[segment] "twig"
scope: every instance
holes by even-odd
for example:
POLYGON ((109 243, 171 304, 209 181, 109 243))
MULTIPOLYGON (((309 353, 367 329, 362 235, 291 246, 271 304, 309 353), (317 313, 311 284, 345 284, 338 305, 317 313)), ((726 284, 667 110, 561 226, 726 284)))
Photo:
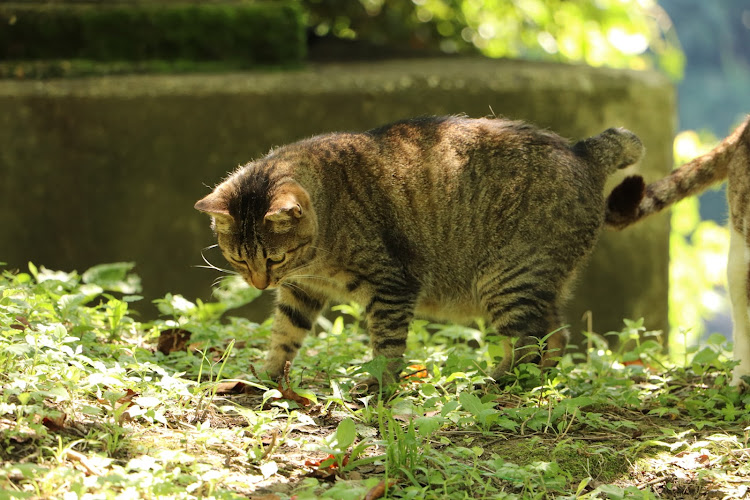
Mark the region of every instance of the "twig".
POLYGON ((265 449, 263 454, 260 459, 260 461, 262 461, 266 459, 272 452, 276 444, 278 434, 276 430, 274 430, 272 434, 272 440, 270 444, 265 449))
POLYGON ((666 476, 661 476, 642 484, 640 484, 636 487, 641 490, 642 490, 650 486, 652 486, 665 482, 670 478, 666 476))
POLYGON ((576 418, 579 407, 575 407, 573 413, 569 422, 567 426, 563 432, 559 437, 561 439, 565 437, 569 431, 572 425, 576 418))
POLYGON ((65 455, 67 459, 78 462, 84 468, 85 472, 89 475, 101 476, 102 472, 83 454, 72 449, 65 450, 65 455))

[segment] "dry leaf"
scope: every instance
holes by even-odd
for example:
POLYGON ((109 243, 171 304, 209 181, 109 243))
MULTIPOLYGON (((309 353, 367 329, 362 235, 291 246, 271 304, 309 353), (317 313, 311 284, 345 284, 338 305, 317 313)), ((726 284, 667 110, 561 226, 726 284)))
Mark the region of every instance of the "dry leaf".
POLYGON ((192 333, 184 329, 174 328, 161 331, 157 344, 157 350, 166 356, 172 352, 180 352, 185 351, 192 333))
MULTIPOLYGON (((375 500, 383 497, 386 490, 386 486, 385 481, 381 481, 374 487, 365 495, 364 500, 375 500)), ((395 480, 390 480, 387 486, 391 487, 398 482, 395 480)))
POLYGON ((244 394, 258 392, 258 389, 240 380, 231 381, 221 382, 216 384, 216 394, 244 394))
POLYGON ((59 431, 65 428, 65 421, 67 420, 67 416, 65 413, 61 413, 60 415, 52 417, 48 416, 43 417, 42 424, 48 429, 52 431, 59 431))
POLYGON ((18 323, 19 324, 11 324, 10 328, 18 330, 23 331, 27 328, 31 328, 31 326, 28 320, 24 317, 20 316, 16 316, 15 319, 18 323))

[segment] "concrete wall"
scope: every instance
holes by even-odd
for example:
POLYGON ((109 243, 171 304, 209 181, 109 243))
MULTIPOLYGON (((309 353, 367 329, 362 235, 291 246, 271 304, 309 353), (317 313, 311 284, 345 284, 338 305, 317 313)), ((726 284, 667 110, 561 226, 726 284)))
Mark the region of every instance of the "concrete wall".
MULTIPOLYGON (((436 59, 312 66, 299 71, 255 72, 218 75, 130 76, 26 82, 0 81, 0 260, 23 270, 28 260, 55 269, 82 270, 94 264, 121 260, 136 261, 148 299, 170 292, 208 299, 215 272, 192 267, 201 263, 200 249, 213 242, 206 217, 193 210, 193 203, 233 168, 267 152, 271 147, 322 132, 338 130, 362 130, 400 118, 428 114, 464 113, 476 117, 494 114, 531 121, 574 139, 590 136, 610 126, 625 126, 640 135, 648 150, 646 161, 638 168, 650 181, 670 170, 675 110, 672 86, 658 74, 561 65, 478 59, 436 59)), ((582 312, 592 309, 596 331, 619 329, 622 317, 645 317, 649 328, 667 328, 668 219, 663 214, 622 233, 606 233, 578 286, 567 316, 574 332, 582 329, 582 312)), ((217 251, 207 253, 216 263, 223 263, 217 251)))

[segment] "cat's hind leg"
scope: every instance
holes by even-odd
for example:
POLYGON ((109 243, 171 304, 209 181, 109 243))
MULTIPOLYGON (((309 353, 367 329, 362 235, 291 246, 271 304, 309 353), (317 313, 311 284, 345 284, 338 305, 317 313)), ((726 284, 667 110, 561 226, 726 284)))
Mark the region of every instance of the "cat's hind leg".
POLYGON ((494 367, 491 376, 496 379, 508 374, 519 363, 537 362, 544 366, 554 365, 557 357, 561 355, 567 340, 567 331, 561 327, 557 304, 559 287, 549 279, 550 273, 546 273, 536 267, 522 265, 516 268, 491 271, 484 273, 477 285, 480 302, 493 327, 505 338, 502 342, 504 356, 494 367))
POLYGON ((743 384, 741 376, 750 376, 750 318, 748 309, 750 289, 750 249, 744 235, 732 224, 730 236, 730 246, 727 269, 728 285, 732 310, 733 328, 734 358, 741 362, 734 368, 732 384, 736 385, 743 384))

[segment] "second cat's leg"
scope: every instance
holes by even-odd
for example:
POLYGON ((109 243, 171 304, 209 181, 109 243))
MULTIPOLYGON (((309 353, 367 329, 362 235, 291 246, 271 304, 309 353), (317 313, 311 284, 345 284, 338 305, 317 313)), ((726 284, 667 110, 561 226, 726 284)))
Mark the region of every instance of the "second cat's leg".
POLYGON ((292 361, 301 347, 304 338, 311 329, 318 316, 326 304, 326 298, 304 289, 295 284, 287 284, 281 286, 278 291, 269 349, 264 367, 264 371, 273 379, 278 379, 283 373, 284 367, 287 361, 292 361))
POLYGON ((727 269, 728 285, 732 309, 734 353, 734 358, 739 360, 740 364, 734 368, 732 384, 736 385, 742 383, 741 376, 746 375, 750 376, 750 321, 748 309, 748 295, 750 288, 748 281, 750 277, 750 250, 744 236, 737 229, 732 226, 730 237, 730 246, 727 269))

